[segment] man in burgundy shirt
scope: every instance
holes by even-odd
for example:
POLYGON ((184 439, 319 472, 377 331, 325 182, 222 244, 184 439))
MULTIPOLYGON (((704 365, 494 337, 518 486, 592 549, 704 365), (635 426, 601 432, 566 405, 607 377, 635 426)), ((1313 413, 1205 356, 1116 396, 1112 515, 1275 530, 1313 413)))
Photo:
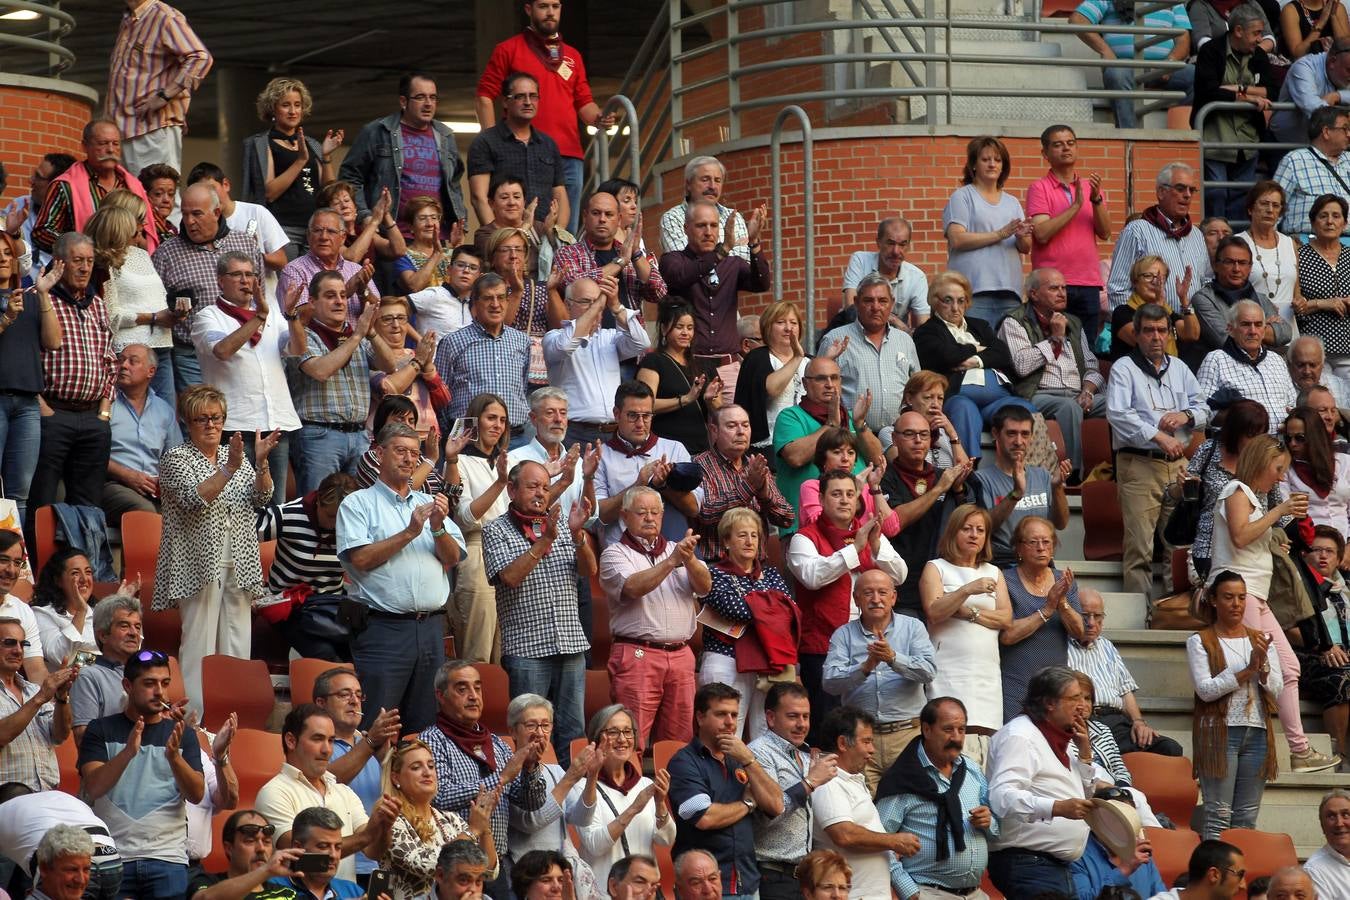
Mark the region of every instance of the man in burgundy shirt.
POLYGON ((477 87, 476 112, 481 128, 485 131, 496 124, 494 104, 506 76, 514 71, 532 75, 539 83, 538 111, 533 125, 553 139, 562 155, 570 213, 567 229, 575 234, 578 228, 584 167, 577 117, 588 126, 607 127, 615 122, 614 115, 601 116, 600 108, 593 98, 580 51, 562 41, 558 28, 562 11, 562 0, 526 0, 523 8, 530 21, 522 33, 507 39, 494 48, 477 87))

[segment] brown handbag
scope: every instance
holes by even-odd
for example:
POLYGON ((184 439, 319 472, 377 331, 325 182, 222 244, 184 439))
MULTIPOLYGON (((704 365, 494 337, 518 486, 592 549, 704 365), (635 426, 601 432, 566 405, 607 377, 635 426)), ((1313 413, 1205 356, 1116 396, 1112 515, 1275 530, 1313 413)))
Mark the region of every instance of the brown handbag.
POLYGON ((1209 625, 1197 616, 1200 595, 1204 589, 1198 589, 1194 591, 1187 591, 1161 598, 1150 604, 1147 619, 1147 628, 1154 630, 1173 630, 1196 631, 1209 625))

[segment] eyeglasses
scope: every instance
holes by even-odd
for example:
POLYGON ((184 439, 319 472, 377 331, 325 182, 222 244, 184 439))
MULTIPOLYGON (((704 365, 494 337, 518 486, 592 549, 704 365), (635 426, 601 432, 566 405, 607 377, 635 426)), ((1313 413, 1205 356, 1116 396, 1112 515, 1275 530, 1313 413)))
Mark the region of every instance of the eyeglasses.
POLYGON ((834 383, 841 382, 841 376, 838 374, 831 374, 829 375, 825 375, 805 376, 805 380, 830 383, 834 383))
POLYGON ((1297 433, 1293 434, 1287 434, 1283 437, 1285 442, 1291 444, 1295 442, 1303 443, 1307 441, 1307 436, 1303 433, 1297 433))
POLYGON ((309 229, 310 234, 320 235, 337 236, 345 233, 340 229, 323 227, 319 226, 314 226, 309 229))
POLYGON ((459 260, 451 263, 451 268, 459 269, 466 272, 475 272, 480 271, 480 266, 475 263, 466 262, 462 260, 459 260))
POLYGON ((1039 547, 1048 547, 1053 546, 1054 542, 1053 539, 1045 538, 1039 539, 1023 539, 1020 543, 1028 546, 1039 547))
MULTIPOLYGON (((1283 203, 1279 201, 1257 201, 1252 208, 1272 211, 1280 211, 1283 207, 1283 203)), ((1345 130, 1343 126, 1341 130, 1345 130)))
POLYGON ((1163 280, 1165 276, 1163 274, 1154 272, 1147 272, 1149 273, 1144 273, 1139 276, 1139 280, 1154 282, 1158 282, 1163 280))
POLYGON ((21 557, 12 557, 0 555, 0 565, 7 565, 19 571, 23 571, 27 568, 28 564, 25 558, 21 557))
POLYGON ((1225 865, 1224 867, 1220 867, 1220 871, 1226 873, 1231 874, 1239 880, 1244 879, 1247 872, 1245 869, 1234 869, 1225 865))
POLYGON ((251 271, 232 271, 223 273, 221 277, 243 280, 251 279, 255 277, 255 273, 251 271))
POLYGON ((1230 258, 1221 258, 1216 260, 1216 264, 1220 265, 1244 267, 1250 267, 1252 263, 1251 259, 1230 258))
POLYGON ((649 421, 653 418, 653 414, 650 412, 644 412, 646 413, 629 411, 624 413, 625 420, 632 422, 649 421))
POLYGON ((4 638, 0 640, 0 647, 7 649, 12 649, 16 647, 21 647, 25 649, 29 648, 31 645, 30 641, 13 638, 4 638))
POLYGON ((612 740, 632 740, 635 735, 635 731, 630 728, 625 729, 617 728, 608 728, 601 731, 602 736, 606 737, 612 740))
POLYGON ((366 694, 358 690, 348 688, 341 690, 331 692, 322 696, 336 698, 344 702, 350 701, 354 698, 361 702, 366 701, 366 694))
POLYGON ((379 318, 379 322, 386 325, 399 324, 404 324, 409 321, 409 317, 405 315, 392 315, 388 316, 383 316, 379 318))
POLYGON ((522 93, 506 95, 506 99, 515 102, 522 102, 526 101, 535 102, 539 100, 539 93, 522 93))
POLYGON ((1197 186, 1182 184, 1170 184, 1163 186, 1177 193, 1188 196, 1198 193, 1201 189, 1197 186))
POLYGON ((159 651, 149 650, 143 650, 131 656, 131 659, 141 663, 149 663, 161 665, 167 665, 169 660, 169 656, 159 651))
POLYGON ((939 295, 931 298, 941 303, 952 305, 965 303, 967 299, 964 295, 939 295))
POLYGON ((1106 617, 1104 613, 1082 613, 1081 618, 1085 621, 1103 621, 1106 617))
POLYGON ((908 429, 893 432, 893 436, 898 437, 904 440, 916 440, 922 438, 931 438, 931 432, 927 430, 920 430, 908 429))
POLYGON ((201 427, 214 426, 218 426, 223 424, 225 420, 225 416, 220 414, 213 414, 193 417, 189 420, 191 424, 201 427))
POLYGON ((533 721, 529 722, 523 722, 519 723, 520 727, 527 732, 532 733, 547 733, 552 731, 553 723, 549 721, 533 721))
POLYGON ((257 824, 251 823, 236 826, 235 830, 236 836, 241 836, 247 839, 256 839, 259 834, 269 838, 274 836, 276 828, 273 824, 257 824))

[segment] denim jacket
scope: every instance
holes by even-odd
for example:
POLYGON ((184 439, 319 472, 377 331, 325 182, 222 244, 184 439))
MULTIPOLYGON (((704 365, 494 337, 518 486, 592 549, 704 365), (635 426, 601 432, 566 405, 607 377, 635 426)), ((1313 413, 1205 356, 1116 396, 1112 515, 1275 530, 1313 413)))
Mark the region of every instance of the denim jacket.
MULTIPOLYGON (((363 219, 378 200, 382 189, 389 188, 394 210, 399 209, 399 194, 403 164, 400 113, 370 122, 362 128, 341 165, 339 177, 352 185, 355 190, 354 198, 363 219)), ((442 177, 442 191, 440 199, 445 210, 447 221, 468 219, 460 185, 464 170, 453 132, 439 121, 433 121, 432 126, 437 138, 442 177)))

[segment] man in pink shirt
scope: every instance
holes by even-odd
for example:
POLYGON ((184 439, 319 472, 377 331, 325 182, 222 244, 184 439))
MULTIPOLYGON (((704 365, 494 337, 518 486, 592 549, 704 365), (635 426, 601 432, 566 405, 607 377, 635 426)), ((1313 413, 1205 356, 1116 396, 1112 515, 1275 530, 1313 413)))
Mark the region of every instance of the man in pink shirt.
POLYGON ((1100 294, 1103 286, 1096 240, 1108 240, 1111 235, 1111 223, 1101 186, 1102 176, 1095 172, 1082 179, 1076 172, 1077 136, 1069 125, 1057 124, 1049 127, 1041 135, 1042 154, 1050 166, 1049 172, 1029 186, 1025 210, 1033 222, 1032 268, 1055 268, 1066 278, 1068 294, 1067 311, 1078 317, 1090 341, 1095 341, 1100 315, 1100 294))
POLYGON ((652 740, 691 740, 696 663, 689 642, 696 627, 697 600, 711 591, 711 573, 695 553, 697 538, 691 528, 678 543, 662 536, 663 503, 660 494, 650 487, 634 486, 624 493, 621 516, 625 526, 620 540, 607 547, 601 555, 599 578, 609 604, 613 645, 608 663, 613 701, 623 704, 633 715, 639 751, 652 740))
POLYGON ((532 125, 551 138, 558 146, 562 158, 570 212, 567 230, 577 233, 584 169, 578 119, 588 126, 607 127, 615 122, 614 115, 601 116, 600 108, 593 98, 580 51, 562 41, 558 30, 562 8, 562 0, 526 0, 523 8, 530 22, 522 33, 507 39, 494 48, 477 87, 476 114, 483 131, 496 124, 494 102, 500 93, 504 78, 515 71, 535 77, 539 86, 538 111, 532 125))

